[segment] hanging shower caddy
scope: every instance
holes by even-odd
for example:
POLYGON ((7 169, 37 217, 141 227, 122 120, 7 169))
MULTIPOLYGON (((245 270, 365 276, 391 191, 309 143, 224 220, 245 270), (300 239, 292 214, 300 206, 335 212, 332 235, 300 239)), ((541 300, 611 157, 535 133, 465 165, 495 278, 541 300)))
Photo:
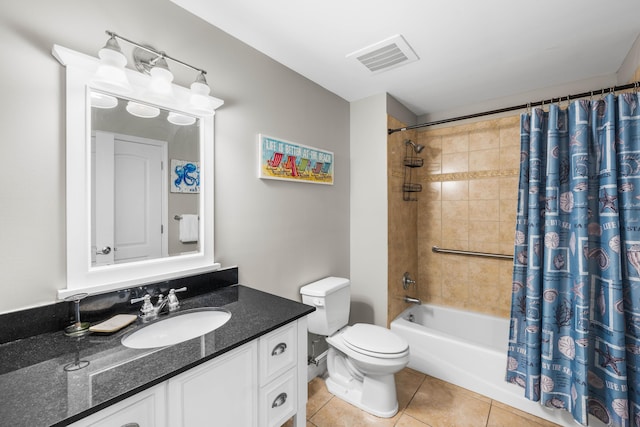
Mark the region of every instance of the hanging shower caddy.
POLYGON ((403 196, 403 201, 417 201, 416 193, 422 191, 422 184, 412 182, 412 170, 415 168, 422 167, 424 163, 423 159, 414 155, 421 152, 425 147, 421 145, 417 145, 410 140, 405 140, 405 155, 404 159, 403 196))

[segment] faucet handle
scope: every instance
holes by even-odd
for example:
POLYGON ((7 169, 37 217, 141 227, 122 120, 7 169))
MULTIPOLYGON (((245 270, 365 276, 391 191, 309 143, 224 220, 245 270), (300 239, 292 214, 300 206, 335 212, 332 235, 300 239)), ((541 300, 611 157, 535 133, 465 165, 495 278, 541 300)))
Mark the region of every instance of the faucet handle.
POLYGON ((168 299, 168 305, 169 311, 174 311, 178 309, 179 307, 179 303, 178 299, 176 295, 175 296, 176 292, 183 292, 187 290, 186 286, 178 289, 170 289, 167 299, 168 299))
POLYGON ((151 303, 151 296, 148 294, 143 297, 137 298, 135 298, 131 300, 131 304, 134 304, 143 301, 143 303, 140 310, 142 316, 145 316, 154 311, 154 307, 151 303))

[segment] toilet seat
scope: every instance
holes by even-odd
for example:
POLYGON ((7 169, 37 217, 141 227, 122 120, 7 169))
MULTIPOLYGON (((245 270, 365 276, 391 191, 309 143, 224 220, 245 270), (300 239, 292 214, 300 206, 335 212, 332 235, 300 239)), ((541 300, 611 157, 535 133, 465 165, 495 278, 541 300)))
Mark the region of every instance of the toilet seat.
POLYGON ((401 337, 395 334, 389 330, 380 326, 369 324, 355 324, 346 330, 342 335, 343 343, 350 349, 361 354, 367 355, 372 357, 388 359, 402 357, 408 353, 409 347, 407 342, 401 337))

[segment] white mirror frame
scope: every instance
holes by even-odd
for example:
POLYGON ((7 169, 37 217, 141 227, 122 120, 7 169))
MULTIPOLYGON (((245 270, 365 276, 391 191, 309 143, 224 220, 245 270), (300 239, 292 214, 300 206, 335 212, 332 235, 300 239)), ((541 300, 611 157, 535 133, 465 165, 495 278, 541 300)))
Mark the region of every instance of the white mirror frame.
MULTIPOLYGON (((219 269, 221 265, 214 262, 214 196, 213 192, 214 184, 214 120, 213 116, 200 116, 186 112, 190 93, 189 89, 173 84, 174 98, 150 103, 171 111, 184 112, 200 119, 200 146, 201 176, 199 214, 201 219, 199 232, 200 252, 115 265, 92 267, 90 250, 91 244, 91 174, 90 165, 91 109, 89 93, 92 88, 91 81, 99 65, 98 59, 55 44, 51 53, 66 69, 66 207, 67 261, 67 288, 58 292, 59 299, 80 292, 96 293, 165 280, 186 275, 219 269)), ((126 73, 133 90, 130 94, 113 91, 113 95, 124 98, 150 102, 145 95, 150 77, 126 68, 126 73)), ((222 105, 224 101, 209 96, 214 110, 222 105)))

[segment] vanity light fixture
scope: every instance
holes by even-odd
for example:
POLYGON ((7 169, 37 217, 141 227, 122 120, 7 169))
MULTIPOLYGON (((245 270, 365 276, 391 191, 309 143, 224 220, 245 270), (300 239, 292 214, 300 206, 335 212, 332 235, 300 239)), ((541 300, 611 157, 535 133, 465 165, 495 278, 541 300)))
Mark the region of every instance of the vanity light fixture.
POLYGON ((190 110, 197 114, 209 115, 212 108, 209 99, 210 88, 207 83, 204 72, 200 72, 193 83, 190 86, 191 91, 190 100, 190 110))
POLYGON ((110 91, 114 89, 128 93, 132 90, 124 70, 127 60, 120 47, 115 37, 115 34, 110 34, 110 37, 103 48, 99 51, 98 55, 100 59, 100 65, 92 82, 99 88, 110 91))
POLYGON ((163 97, 166 96, 172 96, 173 92, 172 85, 173 75, 169 69, 166 59, 162 56, 159 56, 154 62, 152 67, 149 72, 151 77, 150 88, 153 93, 163 97))
MULTIPOLYGON (((214 109, 208 96, 210 91, 205 77, 206 71, 181 61, 151 47, 140 44, 107 30, 106 34, 110 37, 105 47, 100 51, 99 55, 102 61, 104 55, 109 65, 121 64, 120 69, 125 80, 124 67, 126 60, 118 44, 118 40, 123 41, 135 46, 133 53, 135 67, 138 71, 149 74, 151 78, 149 88, 156 98, 172 96, 172 87, 173 75, 169 69, 167 59, 198 72, 197 77, 190 87, 191 91, 189 105, 185 106, 186 110, 198 115, 213 115, 214 109)), ((127 91, 123 87, 117 85, 116 80, 109 82, 109 75, 99 76, 107 81, 102 87, 106 90, 114 88, 127 91), (114 85, 109 88, 109 84, 114 85)), ((97 87, 100 68, 94 79, 97 87)), ((179 119, 184 124, 187 120, 179 119)))

